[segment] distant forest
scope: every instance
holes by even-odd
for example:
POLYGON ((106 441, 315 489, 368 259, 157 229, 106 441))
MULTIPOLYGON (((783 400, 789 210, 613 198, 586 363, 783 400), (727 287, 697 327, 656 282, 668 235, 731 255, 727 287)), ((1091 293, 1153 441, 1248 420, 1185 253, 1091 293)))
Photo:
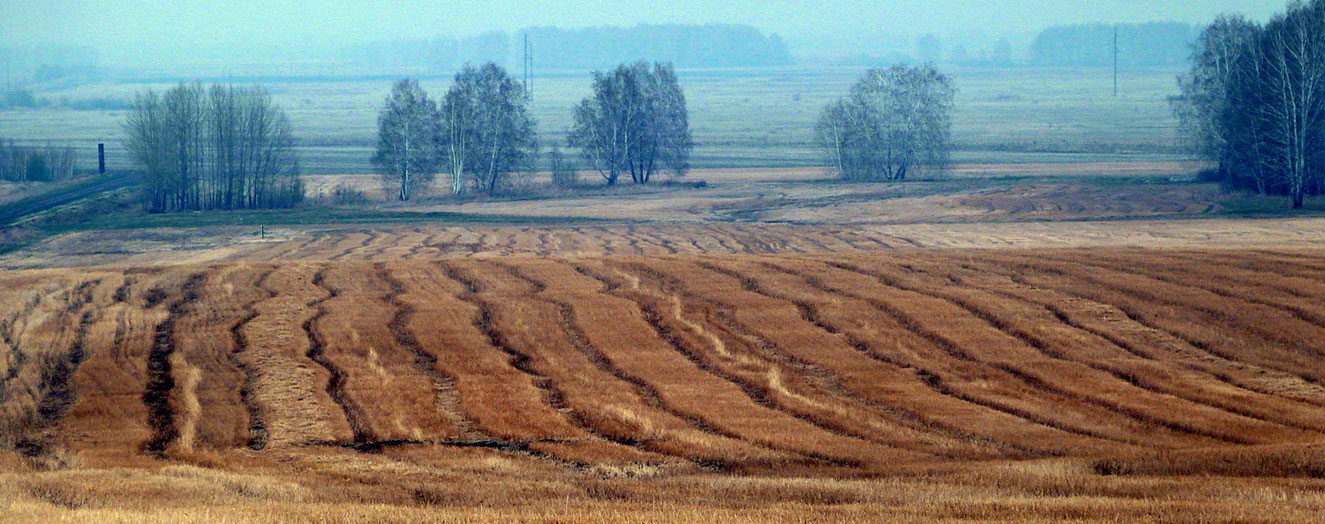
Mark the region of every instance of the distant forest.
POLYGON ((528 33, 533 49, 535 66, 541 70, 564 69, 608 68, 622 62, 640 60, 665 60, 683 68, 694 68, 787 65, 793 60, 782 38, 776 35, 767 35, 750 26, 740 25, 639 25, 630 28, 610 27, 567 29, 552 27, 529 28, 515 33, 491 32, 466 38, 441 37, 430 39, 371 43, 347 49, 343 55, 346 60, 378 65, 430 67, 445 70, 457 69, 467 63, 491 62, 511 66, 519 63, 523 45, 523 37, 528 33))
POLYGON ((1190 47, 1199 31, 1191 25, 1180 23, 1110 24, 1055 26, 1043 30, 1033 42, 1029 51, 1031 64, 1041 66, 1070 66, 1105 67, 1113 65, 1113 44, 1115 31, 1117 27, 1119 65, 1126 68, 1168 66, 1183 66, 1189 63, 1190 47))

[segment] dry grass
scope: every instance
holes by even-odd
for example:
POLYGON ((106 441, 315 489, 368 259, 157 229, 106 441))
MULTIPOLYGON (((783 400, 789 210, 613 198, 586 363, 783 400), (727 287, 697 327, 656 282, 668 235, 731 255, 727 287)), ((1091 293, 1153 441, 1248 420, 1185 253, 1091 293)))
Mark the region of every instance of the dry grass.
MULTIPOLYGON (((1325 264, 1309 252, 1109 250, 899 252, 749 256, 490 257, 482 259, 410 260, 379 231, 325 241, 344 258, 397 258, 389 262, 237 263, 142 270, 0 272, 0 513, 20 521, 569 522, 909 522, 913 521, 1264 522, 1307 521, 1325 510, 1325 344, 1325 264)), ((493 245, 498 255, 540 249, 573 250, 586 239, 630 253, 674 250, 681 242, 666 230, 591 229, 574 238, 522 227, 493 240, 491 230, 404 231, 401 236, 450 244, 493 245)), ((742 243, 747 249, 788 250, 787 238, 716 229, 691 245, 742 243)))

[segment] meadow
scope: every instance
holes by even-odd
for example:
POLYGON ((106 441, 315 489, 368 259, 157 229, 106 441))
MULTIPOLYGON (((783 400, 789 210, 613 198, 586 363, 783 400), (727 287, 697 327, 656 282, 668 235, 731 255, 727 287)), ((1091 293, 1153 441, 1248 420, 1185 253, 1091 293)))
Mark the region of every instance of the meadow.
MULTIPOLYGON (((1175 142, 1174 122, 1167 99, 1176 93, 1175 70, 1124 71, 1119 97, 1112 97, 1112 72, 1099 69, 1064 69, 956 67, 946 69, 958 88, 953 130, 957 162, 995 163, 1180 160, 1175 142)), ((807 166, 822 164, 821 154, 812 145, 814 124, 823 105, 846 93, 864 69, 856 67, 803 67, 679 71, 680 80, 687 96, 692 132, 697 143, 693 164, 700 168, 807 166)), ((313 174, 366 173, 375 135, 377 113, 394 77, 277 76, 252 78, 218 77, 203 80, 264 85, 291 117, 305 173, 313 174)), ((86 159, 94 159, 97 142, 107 142, 110 169, 133 168, 121 147, 123 111, 52 109, 0 110, 0 135, 31 143, 71 144, 86 159)), ((589 93, 590 76, 587 71, 556 71, 536 76, 531 107, 544 143, 564 140, 573 105, 589 93)), ((142 79, 71 86, 53 86, 37 94, 54 100, 131 99, 135 92, 150 88, 161 91, 176 83, 176 79, 142 79)), ((449 74, 422 76, 422 87, 439 97, 451 82, 449 74)))

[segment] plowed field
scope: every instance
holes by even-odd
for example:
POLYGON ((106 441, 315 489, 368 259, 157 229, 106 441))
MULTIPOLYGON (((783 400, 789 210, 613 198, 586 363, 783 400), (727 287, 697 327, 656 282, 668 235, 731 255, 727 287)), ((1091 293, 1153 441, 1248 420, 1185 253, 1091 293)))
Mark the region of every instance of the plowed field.
POLYGON ((267 248, 240 261, 127 269, 10 271, 0 277, 0 512, 33 520, 527 521, 596 522, 894 521, 1307 522, 1325 513, 1325 256, 1312 250, 880 250, 892 237, 813 230, 793 239, 730 234, 714 227, 688 238, 641 231, 590 230, 567 236, 539 229, 511 230, 499 248, 474 230, 426 230, 317 236, 267 248))

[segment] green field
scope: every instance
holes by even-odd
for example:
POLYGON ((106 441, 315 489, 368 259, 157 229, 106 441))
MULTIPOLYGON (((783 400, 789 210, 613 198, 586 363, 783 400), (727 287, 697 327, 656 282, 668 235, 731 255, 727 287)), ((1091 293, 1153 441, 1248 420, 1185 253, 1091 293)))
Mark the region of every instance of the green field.
MULTIPOLYGON (((1166 99, 1176 93, 1174 69, 1123 72, 1120 97, 1113 98, 1111 71, 1095 69, 947 68, 959 89, 953 131, 957 148, 953 160, 964 163, 1005 163, 1175 159, 1174 124, 1166 99)), ((692 130, 697 143, 694 165, 699 168, 815 165, 821 160, 811 142, 813 126, 822 105, 844 93, 864 69, 800 67, 680 71, 680 77, 688 98, 692 130)), ((392 84, 390 77, 373 78, 239 78, 236 83, 260 82, 289 113, 300 141, 304 171, 310 173, 365 173, 375 130, 377 109, 392 84)), ((96 142, 108 142, 110 169, 131 168, 119 144, 124 111, 84 111, 49 109, 0 110, 0 135, 37 143, 68 143, 82 151, 83 166, 93 166, 96 142)), ((570 123, 571 107, 589 92, 588 72, 563 72, 535 78, 533 108, 543 140, 561 140, 570 123)), ((171 82, 106 83, 40 90, 36 94, 52 100, 127 99, 143 88, 165 89, 171 82)), ((449 75, 422 78, 422 85, 437 97, 448 87, 449 75)))

